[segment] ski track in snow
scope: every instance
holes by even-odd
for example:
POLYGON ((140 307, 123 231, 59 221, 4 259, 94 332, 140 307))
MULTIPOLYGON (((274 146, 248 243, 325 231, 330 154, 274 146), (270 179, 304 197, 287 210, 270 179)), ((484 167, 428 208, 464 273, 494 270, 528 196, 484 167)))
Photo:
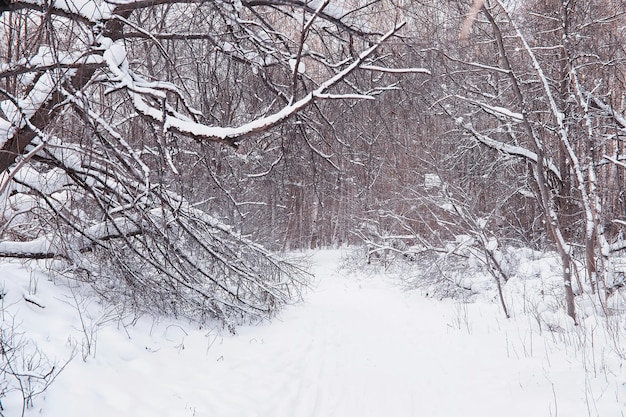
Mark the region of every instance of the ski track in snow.
MULTIPOLYGON (((27 415, 65 416, 176 416, 255 417, 479 416, 483 417, 548 416, 622 416, 626 406, 624 373, 594 378, 586 374, 571 348, 550 342, 520 323, 504 320, 496 304, 464 304, 426 299, 412 292, 405 292, 380 277, 367 277, 337 272, 340 251, 320 251, 313 258, 317 283, 301 303, 287 308, 272 323, 240 328, 236 337, 171 321, 152 322, 144 317, 134 326, 104 320, 96 329, 96 352, 83 362, 79 353, 27 415)), ((63 302, 51 282, 41 279, 37 296, 45 303, 47 312, 56 309, 52 319, 33 306, 20 304, 23 328, 41 328, 38 342, 48 355, 59 360, 67 357, 73 339, 78 347, 83 336, 74 318, 75 312, 67 302, 63 302)), ((0 281, 28 275, 18 268, 0 265, 0 281)), ((93 325, 99 321, 92 305, 86 320, 93 325)), ((18 404, 9 397, 3 400, 5 409, 18 404)))

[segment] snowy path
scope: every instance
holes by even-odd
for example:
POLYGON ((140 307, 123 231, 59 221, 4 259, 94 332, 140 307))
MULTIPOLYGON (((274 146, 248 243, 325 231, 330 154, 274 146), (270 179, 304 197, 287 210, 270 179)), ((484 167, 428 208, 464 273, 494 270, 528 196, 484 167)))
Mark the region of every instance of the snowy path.
MULTIPOLYGON (((238 336, 216 336, 215 332, 182 327, 174 323, 140 323, 124 330, 111 325, 102 326, 98 332, 96 355, 83 362, 77 356, 48 392, 47 399, 39 402, 42 414, 50 416, 196 416, 219 417, 427 417, 442 416, 519 417, 558 416, 573 417, 590 415, 621 416, 624 407, 623 388, 607 382, 598 394, 585 389, 588 380, 579 362, 540 337, 503 320, 496 305, 470 305, 469 309, 451 302, 439 302, 401 291, 380 278, 348 277, 337 272, 338 252, 320 252, 314 259, 319 283, 302 304, 290 307, 270 325, 241 328, 238 336)), ((39 415, 40 409, 34 409, 31 415, 39 415)))

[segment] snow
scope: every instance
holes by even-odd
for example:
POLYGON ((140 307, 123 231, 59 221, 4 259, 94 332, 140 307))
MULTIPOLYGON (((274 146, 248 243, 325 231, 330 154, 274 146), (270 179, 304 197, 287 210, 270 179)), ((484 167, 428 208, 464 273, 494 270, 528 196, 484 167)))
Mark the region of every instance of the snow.
MULTIPOLYGON (((27 95, 21 99, 15 98, 0 101, 0 114, 4 114, 8 119, 0 118, 0 148, 14 134, 17 128, 22 128, 28 124, 30 119, 46 102, 55 90, 63 81, 76 73, 76 69, 70 68, 61 70, 47 71, 37 78, 32 73, 19 77, 21 82, 30 87, 27 95)), ((27 59, 22 59, 10 64, 0 64, 0 72, 11 71, 17 68, 26 69, 24 68, 52 67, 59 66, 61 69, 64 65, 89 64, 98 63, 100 59, 95 55, 76 52, 58 52, 47 46, 42 46, 35 55, 27 59)))
MULTIPOLYGON (((89 21, 94 22, 109 17, 111 13, 111 5, 112 1, 104 1, 106 2, 89 0, 56 0, 52 3, 54 8, 69 13, 77 15, 89 21)), ((33 4, 36 6, 42 6, 42 0, 22 0, 23 3, 28 3, 33 4)))
POLYGON ((55 253, 54 245, 50 236, 44 236, 25 242, 0 241, 0 252, 7 254, 40 254, 55 253))
POLYGON ((455 97, 479 106, 488 113, 493 114, 497 116, 502 116, 511 119, 516 122, 523 122, 524 118, 523 114, 516 112, 503 107, 497 106, 493 106, 483 102, 459 95, 455 95, 455 97))
POLYGON ((427 69, 423 68, 390 68, 371 65, 363 65, 361 68, 365 70, 375 71, 379 72, 394 73, 404 74, 409 73, 415 73, 431 75, 431 71, 427 69))
POLYGON ((334 4, 330 1, 318 0, 309 0, 305 2, 309 8, 316 10, 322 7, 323 13, 327 15, 332 17, 336 19, 342 19, 348 12, 341 6, 334 4))
MULTIPOLYGON (((103 59, 111 66, 118 68, 118 67, 123 71, 128 71, 128 63, 127 58, 126 49, 122 41, 118 41, 107 45, 103 42, 103 46, 105 46, 105 50, 103 54, 103 59)), ((110 39, 102 37, 108 41, 110 39)))
MULTIPOLYGON (((62 364, 75 355, 43 396, 37 397, 26 416, 107 416, 116 415, 151 416, 265 416, 270 417, 331 416, 509 416, 622 416, 626 405, 626 375, 615 349, 597 326, 593 366, 575 333, 540 333, 527 316, 505 321, 497 303, 484 301, 471 304, 425 298, 416 291, 403 291, 390 277, 345 265, 339 268, 343 254, 338 249, 316 252, 311 259, 316 281, 303 303, 287 307, 272 323, 239 328, 236 336, 172 319, 139 318, 99 304, 81 288, 67 286, 60 278, 29 271, 14 263, 0 264, 0 285, 3 295, 3 336, 12 322, 52 360, 62 364), (25 297, 35 300, 46 309, 25 301, 25 297)), ((2 399, 5 415, 20 415, 20 399, 14 392, 2 399)), ((529 261, 519 268, 534 275, 550 268, 547 263, 529 261)))
POLYGON ((424 187, 428 189, 436 188, 440 188, 442 186, 442 182, 441 178, 438 174, 434 173, 428 173, 424 175, 424 187))
MULTIPOLYGON (((9 138, 13 135, 14 131, 14 129, 11 123, 0 117, 0 147, 3 147, 9 138)), ((1 107, 3 102, 0 102, 0 112, 2 109, 1 107)))
POLYGON ((297 73, 300 74, 304 74, 306 70, 306 67, 304 62, 299 62, 294 58, 290 59, 289 60, 289 64, 292 71, 295 71, 296 66, 296 62, 298 66, 297 73))

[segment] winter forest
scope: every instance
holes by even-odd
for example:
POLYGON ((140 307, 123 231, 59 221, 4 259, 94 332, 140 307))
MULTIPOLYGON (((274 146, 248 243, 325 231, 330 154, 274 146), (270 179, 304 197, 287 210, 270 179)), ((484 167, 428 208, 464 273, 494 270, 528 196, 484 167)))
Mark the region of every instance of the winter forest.
MULTIPOLYGON (((223 349, 206 372, 216 372, 236 391, 242 382, 216 367, 236 353, 247 358, 252 340, 271 341, 277 325, 284 326, 295 342, 304 324, 288 326, 290 314, 309 314, 339 327, 343 318, 313 308, 333 264, 348 281, 327 286, 345 291, 336 308, 361 300, 393 322, 400 316, 440 314, 432 312, 450 305, 468 339, 491 345, 489 337, 482 339, 480 325, 502 328, 523 322, 527 333, 539 340, 540 350, 564 352, 582 376, 550 374, 550 383, 523 401, 538 407, 520 416, 623 416, 626 409, 626 2, 612 0, 0 0, 0 416, 69 415, 62 394, 88 368, 107 380, 98 360, 126 348, 104 336, 117 328, 131 345, 161 328, 183 332, 187 347, 198 329, 216 329, 202 360, 223 349), (54 345, 44 331, 54 316, 75 334, 54 345), (579 393, 568 384, 578 377, 583 385, 579 393), (398 298, 406 310, 395 310, 398 298)), ((154 413, 131 406, 114 408, 120 415, 399 416, 459 415, 405 406, 387 396, 367 413, 350 405, 348 391, 332 401, 300 395, 296 408, 229 408, 227 400, 154 413)), ((336 368, 328 369, 328 360, 316 363, 327 378, 352 372, 371 379, 351 355, 363 347, 336 351, 336 368)), ((178 337, 165 337, 154 354, 171 349, 182 355, 178 337)), ((510 357, 509 337, 531 352, 536 342, 507 333, 507 357, 510 357)), ((92 415, 99 406, 87 398, 74 415, 92 415)), ((393 394, 422 382, 405 373, 393 394)), ((387 325, 375 311, 363 310, 360 317, 387 325)), ((370 333, 358 320, 346 320, 346 327, 370 333)), ((367 386, 368 397, 379 398, 381 387, 367 386)), ((381 348, 378 364, 395 354, 381 348)), ((272 374, 268 367, 249 370, 251 374, 272 374)), ((333 356, 322 346, 315 358, 333 356)), ((319 330, 318 338, 339 336, 319 330)))

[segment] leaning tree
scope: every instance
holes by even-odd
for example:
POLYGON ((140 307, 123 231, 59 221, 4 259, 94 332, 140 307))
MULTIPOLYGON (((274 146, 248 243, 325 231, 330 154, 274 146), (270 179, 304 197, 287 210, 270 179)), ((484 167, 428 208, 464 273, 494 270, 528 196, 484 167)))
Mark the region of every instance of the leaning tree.
POLYGON ((225 0, 221 1, 167 0, 29 0, 7 2, 0 17, 0 256, 47 260, 56 271, 90 283, 103 297, 138 308, 185 316, 217 318, 230 327, 250 317, 267 317, 296 294, 306 274, 242 234, 237 225, 225 221, 224 205, 214 195, 230 196, 221 184, 234 178, 228 160, 256 164, 264 151, 286 146, 284 131, 296 132, 312 118, 300 116, 310 107, 320 114, 321 101, 372 99, 376 91, 351 82, 356 71, 387 71, 379 47, 398 32, 403 25, 390 19, 385 28, 372 23, 371 14, 379 1, 337 5, 327 0, 225 0))

